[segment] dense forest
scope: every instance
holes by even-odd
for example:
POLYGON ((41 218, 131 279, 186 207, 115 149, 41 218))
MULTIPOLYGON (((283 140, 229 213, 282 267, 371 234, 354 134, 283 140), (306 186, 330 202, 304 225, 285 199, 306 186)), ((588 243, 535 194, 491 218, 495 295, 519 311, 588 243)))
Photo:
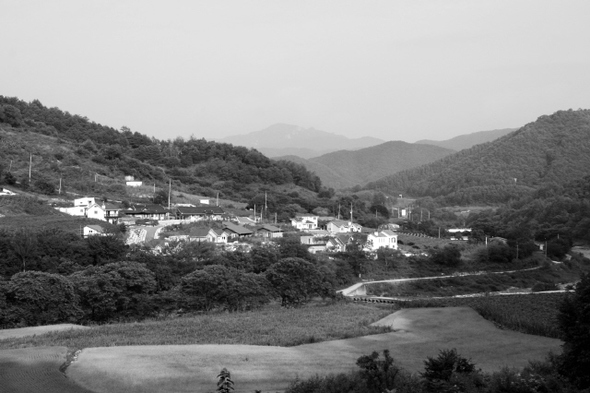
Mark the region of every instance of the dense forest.
POLYGON ((43 180, 55 182, 61 177, 68 181, 71 188, 85 188, 76 173, 84 169, 112 179, 132 176, 147 183, 166 183, 169 178, 175 181, 175 185, 183 185, 187 191, 212 196, 220 192, 222 197, 246 201, 252 197, 255 190, 261 185, 271 186, 292 184, 314 192, 321 191, 320 179, 300 165, 286 161, 272 161, 256 150, 194 138, 187 139, 159 140, 151 138, 125 127, 118 131, 110 127, 95 123, 84 117, 68 113, 56 108, 47 108, 37 100, 28 103, 18 99, 0 96, 0 124, 4 124, 3 131, 15 133, 26 132, 48 136, 61 147, 51 152, 38 146, 33 152, 33 145, 15 143, 5 136, 1 165, 8 166, 11 161, 28 164, 28 153, 43 157, 46 165, 43 169, 43 180))
POLYGON ((545 186, 530 194, 500 208, 486 210, 468 217, 467 224, 483 233, 515 239, 533 238, 541 242, 550 240, 564 242, 564 247, 570 245, 573 239, 590 239, 590 175, 581 179, 575 180, 562 186, 553 183, 545 186))
POLYGON ((560 111, 548 116, 541 116, 535 121, 495 141, 475 146, 470 149, 459 152, 427 165, 407 170, 368 184, 365 189, 377 189, 395 195, 399 193, 420 197, 429 196, 436 198, 444 205, 465 205, 481 203, 504 203, 523 197, 548 184, 560 185, 590 174, 590 110, 576 110, 560 111))

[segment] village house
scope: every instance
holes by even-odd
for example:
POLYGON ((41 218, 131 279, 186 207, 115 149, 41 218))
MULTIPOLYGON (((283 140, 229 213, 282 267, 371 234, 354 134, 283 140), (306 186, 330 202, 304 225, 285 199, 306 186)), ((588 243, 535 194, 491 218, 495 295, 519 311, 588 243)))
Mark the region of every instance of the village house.
POLYGON ((279 228, 269 224, 263 224, 262 226, 255 228, 256 237, 257 236, 267 238, 278 238, 283 237, 283 231, 279 228))
POLYGON ((118 215, 121 216, 132 217, 136 219, 163 220, 167 219, 169 216, 169 211, 160 205, 154 204, 147 204, 143 205, 139 204, 134 204, 129 209, 121 210, 118 215))
POLYGON ((253 231, 245 227, 228 222, 229 223, 224 223, 224 231, 228 233, 231 239, 250 237, 253 235, 253 231))
POLYGON ((99 225, 98 225, 90 224, 92 225, 87 225, 83 227, 82 231, 82 235, 85 239, 86 238, 90 236, 97 236, 95 235, 104 236, 106 233, 104 229, 104 228, 99 225))
POLYGON ((333 234, 340 233, 353 233, 362 231, 362 227, 360 224, 354 223, 350 221, 340 220, 333 220, 327 224, 326 228, 329 232, 333 234))
POLYGON ((218 244, 226 244, 230 238, 230 233, 225 230, 221 229, 210 229, 207 236, 208 240, 213 243, 218 244))
POLYGON ((136 181, 133 176, 125 176, 126 186, 131 187, 139 187, 143 185, 143 182, 141 181, 136 181))
POLYGON ((381 248, 386 248, 396 250, 398 249, 398 238, 396 233, 387 229, 382 231, 378 231, 368 234, 366 243, 365 248, 370 251, 376 251, 381 248))
POLYGON ((59 211, 73 216, 93 218, 104 221, 106 220, 105 216, 105 212, 103 208, 100 204, 96 202, 96 198, 92 197, 86 197, 74 199, 74 206, 66 207, 55 207, 59 211))
POLYGON ((0 196, 12 196, 17 195, 17 194, 10 190, 4 188, 0 188, 0 196))
POLYGON ((329 238, 326 244, 326 250, 330 252, 345 252, 347 246, 351 241, 353 235, 345 234, 338 234, 340 235, 333 236, 329 238))
POLYGON ((291 225, 299 230, 312 230, 318 228, 318 216, 314 215, 302 215, 298 214, 296 217, 291 219, 291 225))
POLYGON ((226 219, 227 219, 227 215, 221 207, 217 206, 201 206, 193 207, 177 206, 174 211, 174 214, 177 219, 193 221, 206 220, 220 221, 226 219))

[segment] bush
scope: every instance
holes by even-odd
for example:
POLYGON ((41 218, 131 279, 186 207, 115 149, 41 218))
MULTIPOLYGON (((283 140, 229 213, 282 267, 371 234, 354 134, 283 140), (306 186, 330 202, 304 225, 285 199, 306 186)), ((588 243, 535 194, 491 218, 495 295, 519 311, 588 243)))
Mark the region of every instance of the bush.
POLYGON ((34 271, 28 271, 15 274, 5 287, 5 297, 7 306, 11 311, 9 315, 5 315, 5 324, 23 326, 45 325, 57 323, 76 322, 81 318, 82 313, 78 305, 78 299, 71 281, 60 275, 34 271))
POLYGON ((460 356, 455 349, 449 350, 441 350, 437 358, 428 357, 425 363, 425 371, 422 375, 425 380, 426 391, 439 393, 448 392, 459 392, 468 391, 473 388, 482 387, 484 383, 480 370, 476 370, 475 365, 471 360, 460 356))

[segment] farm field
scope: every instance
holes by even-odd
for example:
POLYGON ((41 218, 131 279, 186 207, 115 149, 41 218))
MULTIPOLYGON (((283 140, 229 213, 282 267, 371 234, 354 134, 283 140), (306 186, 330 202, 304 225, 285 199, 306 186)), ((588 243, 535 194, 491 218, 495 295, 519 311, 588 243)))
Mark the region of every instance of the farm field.
POLYGON ((456 348, 463 355, 472 358, 483 370, 497 370, 500 366, 522 367, 531 359, 543 359, 549 351, 559 352, 561 341, 499 329, 494 323, 485 320, 470 308, 452 306, 471 306, 481 312, 485 307, 508 315, 521 314, 526 319, 538 314, 538 319, 548 318, 542 312, 556 308, 560 298, 543 294, 525 296, 510 296, 508 303, 489 307, 498 297, 434 300, 386 305, 339 303, 314 303, 299 309, 285 309, 277 306, 245 313, 203 315, 162 321, 98 326, 82 330, 73 330, 0 340, 0 368, 12 371, 0 375, 0 382, 7 378, 20 379, 25 371, 27 378, 45 380, 47 392, 95 392, 192 391, 215 391, 216 374, 225 366, 230 370, 238 392, 259 389, 274 392, 284 388, 296 377, 304 378, 319 373, 347 371, 356 368, 355 361, 359 356, 389 348, 397 362, 410 371, 421 372, 426 357, 436 355, 440 349, 456 348), (84 350, 68 369, 67 376, 86 387, 78 390, 66 390, 52 373, 79 348, 84 350), (35 352, 58 347, 61 360, 50 364, 35 352), (424 307, 405 309, 392 314, 401 307, 424 307), (36 356, 40 363, 22 359, 32 359, 36 356))
POLYGON ((224 367, 228 368, 236 385, 236 392, 251 392, 257 389, 267 392, 274 392, 285 389, 294 378, 306 378, 319 373, 346 372, 355 368, 355 360, 362 355, 387 349, 401 366, 412 372, 422 371, 423 363, 427 356, 436 355, 440 349, 455 348, 464 356, 469 357, 484 371, 495 371, 504 366, 521 367, 527 364, 529 359, 542 360, 549 351, 558 352, 562 343, 558 340, 498 329, 490 322, 485 320, 470 308, 458 307, 401 310, 375 323, 391 327, 393 332, 376 335, 302 345, 288 348, 272 346, 220 345, 150 346, 90 348, 83 350, 78 359, 69 366, 67 375, 81 386, 95 392, 206 392, 215 390, 216 375, 224 367))

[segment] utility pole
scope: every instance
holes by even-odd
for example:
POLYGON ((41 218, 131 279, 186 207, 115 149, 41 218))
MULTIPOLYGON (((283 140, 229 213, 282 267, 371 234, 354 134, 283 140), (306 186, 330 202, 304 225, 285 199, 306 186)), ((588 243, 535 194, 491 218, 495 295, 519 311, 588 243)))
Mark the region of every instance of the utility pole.
POLYGON ((219 207, 219 192, 217 192, 216 201, 216 206, 219 207))
POLYGON ((62 184, 62 179, 60 176, 59 189, 58 194, 61 194, 62 184))
POLYGON ((32 172, 32 153, 30 153, 29 171, 29 183, 31 182, 32 172))
POLYGON ((172 209, 171 208, 171 179, 169 179, 169 184, 168 201, 168 210, 172 209))

